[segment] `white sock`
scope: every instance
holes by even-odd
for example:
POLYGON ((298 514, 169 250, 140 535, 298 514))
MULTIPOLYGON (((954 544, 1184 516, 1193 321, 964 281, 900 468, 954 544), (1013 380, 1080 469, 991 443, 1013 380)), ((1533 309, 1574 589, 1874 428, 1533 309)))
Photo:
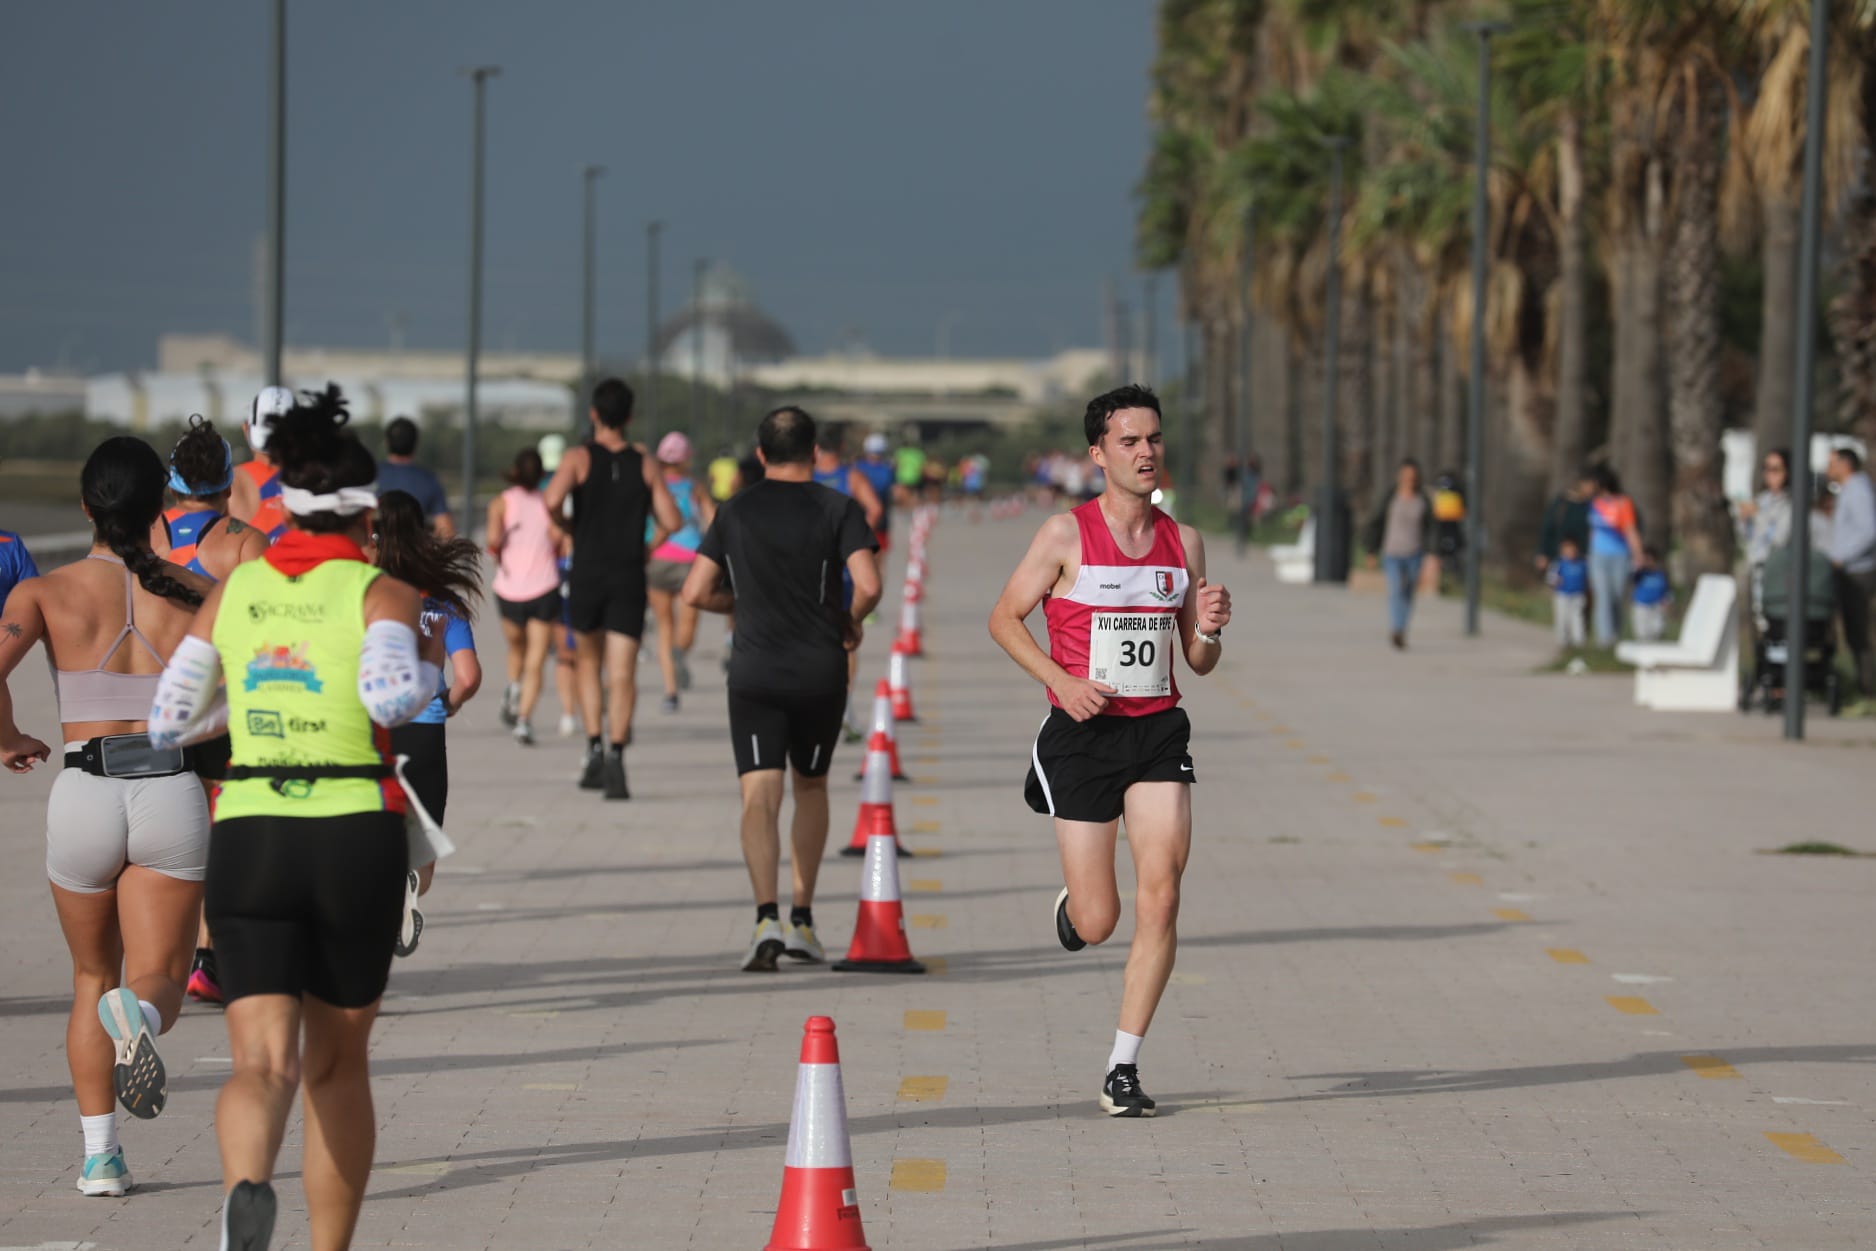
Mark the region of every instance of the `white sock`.
POLYGON ((93 1116, 80 1116, 81 1124, 87 1156, 111 1153, 119 1148, 116 1117, 115 1112, 93 1116))
POLYGON ((153 1037, 161 1033, 161 1018, 158 1009, 150 1002, 139 999, 138 1002, 140 1010, 149 1032, 153 1037))
POLYGON ((1108 1068, 1110 1072, 1115 1066, 1123 1064, 1136 1065, 1143 1037, 1117 1030, 1113 1049, 1109 1057, 1108 1068))

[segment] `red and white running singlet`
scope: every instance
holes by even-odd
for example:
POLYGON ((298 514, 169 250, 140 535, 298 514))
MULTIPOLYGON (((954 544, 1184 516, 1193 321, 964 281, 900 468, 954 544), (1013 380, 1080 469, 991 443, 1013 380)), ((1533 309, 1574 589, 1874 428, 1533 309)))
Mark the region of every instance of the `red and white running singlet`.
POLYGON ((1112 536, 1097 498, 1071 510, 1080 530, 1081 564, 1077 579, 1067 595, 1047 597, 1044 604, 1051 658, 1072 675, 1115 688, 1102 715, 1143 716, 1176 707, 1180 697, 1172 672, 1172 657, 1180 644, 1176 618, 1186 596, 1190 579, 1177 523, 1157 508, 1152 509, 1153 543, 1145 557, 1136 560, 1124 554, 1112 536))

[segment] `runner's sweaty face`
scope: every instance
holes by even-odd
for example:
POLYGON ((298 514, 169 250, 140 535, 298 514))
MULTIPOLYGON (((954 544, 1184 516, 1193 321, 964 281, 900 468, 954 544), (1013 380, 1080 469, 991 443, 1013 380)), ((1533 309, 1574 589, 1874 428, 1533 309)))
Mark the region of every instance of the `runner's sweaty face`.
POLYGON ((1101 441, 1091 451, 1094 461, 1105 471, 1109 484, 1122 491, 1145 497, 1161 487, 1164 451, 1160 416, 1148 408, 1121 409, 1111 415, 1101 441))

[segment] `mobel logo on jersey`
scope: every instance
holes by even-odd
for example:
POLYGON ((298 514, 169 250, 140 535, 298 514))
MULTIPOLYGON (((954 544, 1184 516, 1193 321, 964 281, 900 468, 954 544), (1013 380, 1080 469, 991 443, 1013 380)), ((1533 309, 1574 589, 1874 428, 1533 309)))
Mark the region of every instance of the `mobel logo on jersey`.
POLYGON ((1163 602, 1170 602, 1174 597, 1175 580, 1173 571, 1164 569, 1154 570, 1154 584, 1153 593, 1156 598, 1163 602))

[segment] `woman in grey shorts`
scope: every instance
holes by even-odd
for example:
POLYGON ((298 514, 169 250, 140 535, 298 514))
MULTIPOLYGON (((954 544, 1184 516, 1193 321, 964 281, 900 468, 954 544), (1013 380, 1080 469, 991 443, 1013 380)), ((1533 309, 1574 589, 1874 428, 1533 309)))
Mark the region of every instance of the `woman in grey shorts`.
POLYGON ((115 1102, 145 1120, 161 1112, 166 1096, 165 1074, 152 1040, 177 1019, 195 937, 209 833, 207 802, 186 750, 155 751, 145 733, 158 678, 212 582, 154 555, 148 538, 164 504, 165 466, 141 440, 117 436, 100 445, 81 471, 81 499, 96 532, 88 557, 17 586, 0 612, 0 764, 20 774, 51 758, 49 746, 19 729, 5 681, 35 643, 43 640, 54 668, 65 751, 47 806, 47 872, 60 924, 72 957, 74 996, 66 1034, 66 1046, 87 1150, 75 1184, 86 1195, 123 1195, 133 1186, 116 1133, 115 1102))
MULTIPOLYGON (((683 603, 678 595, 694 561, 701 536, 714 520, 715 504, 707 491, 690 476, 692 453, 691 441, 681 432, 666 433, 657 446, 656 457, 668 488, 684 523, 651 551, 647 569, 647 600, 658 630, 658 654, 664 685, 664 711, 675 712, 679 706, 679 691, 691 685, 687 654, 695 639, 699 611, 683 603)), ((653 536, 652 522, 647 522, 647 537, 653 536)))

